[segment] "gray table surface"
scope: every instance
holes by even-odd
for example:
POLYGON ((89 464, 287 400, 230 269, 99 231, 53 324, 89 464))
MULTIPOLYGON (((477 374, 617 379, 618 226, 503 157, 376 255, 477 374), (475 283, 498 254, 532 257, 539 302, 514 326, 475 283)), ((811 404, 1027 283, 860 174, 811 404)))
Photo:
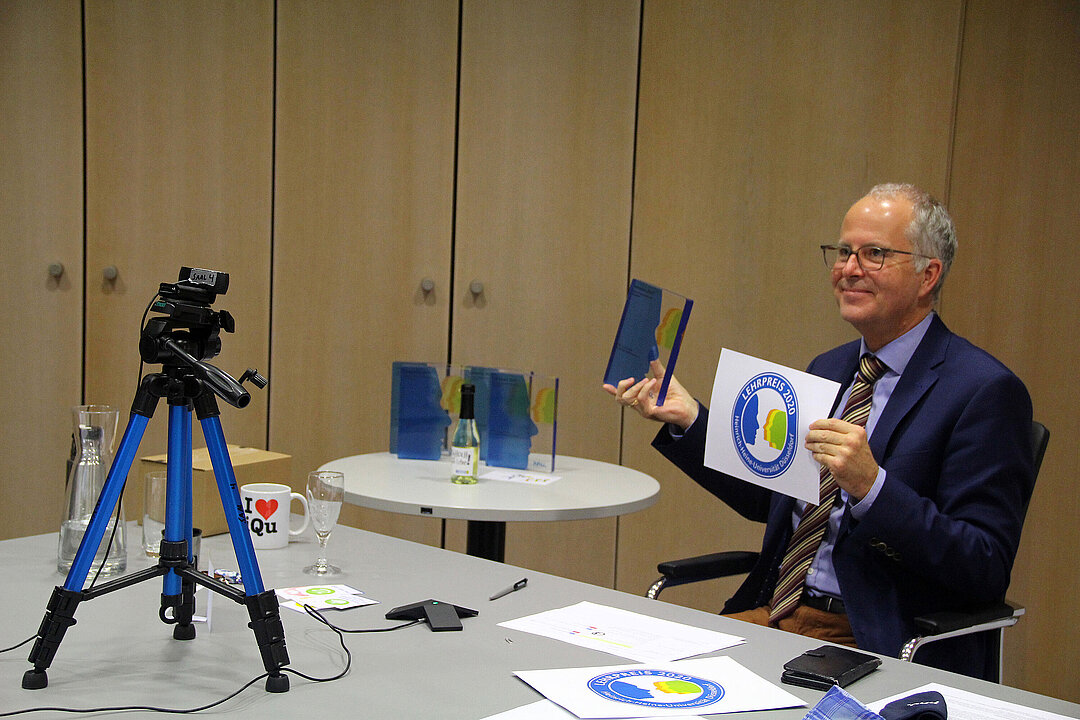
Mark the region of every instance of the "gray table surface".
MULTIPOLYGON (((313 715, 373 718, 480 718, 542 699, 540 695, 510 673, 514 670, 628 664, 624 658, 496 626, 499 622, 586 600, 746 637, 746 644, 721 652, 775 683, 784 661, 820 643, 813 640, 603 588, 341 526, 330 539, 330 559, 346 571, 339 580, 364 591, 381 604, 329 614, 342 627, 371 628, 393 625, 382 616, 392 607, 432 598, 480 610, 478 617, 464 620, 463 632, 433 633, 423 624, 389 633, 345 636, 354 660, 348 677, 334 682, 314 683, 290 675, 291 689, 285 694, 267 694, 260 682, 226 703, 201 715, 235 718, 299 718, 313 715), (488 596, 526 576, 528 587, 493 602, 488 596)), ((49 687, 31 692, 20 687, 30 646, 0 655, 0 712, 43 706, 84 708, 121 705, 191 708, 223 698, 263 671, 244 607, 218 596, 214 599, 212 632, 200 625, 195 640, 180 643, 157 618, 161 587, 159 578, 81 604, 49 670, 49 687)), ((0 566, 5 574, 0 647, 8 647, 36 633, 53 587, 64 580, 55 570, 56 535, 0 541, 0 566)), ((847 688, 862 702, 871 702, 933 681, 1073 717, 1080 717, 1079 705, 887 659, 881 669, 847 688)), ((335 675, 345 659, 336 635, 302 614, 282 609, 291 668, 315 676, 335 675)), ((314 558, 316 545, 310 531, 284 549, 257 552, 267 588, 316 584, 300 570, 314 558)), ((203 539, 203 551, 217 567, 231 567, 234 558, 227 534, 203 539)), ((739 718, 803 718, 807 708, 741 714, 739 718)), ((783 686, 812 705, 823 695, 820 691, 783 686)), ((129 571, 150 565, 133 541, 129 571)), ((50 710, 31 717, 71 717, 50 710)), ((134 712, 122 716, 150 717, 152 713, 134 712)), ((133 525, 129 537, 139 536, 133 525)))

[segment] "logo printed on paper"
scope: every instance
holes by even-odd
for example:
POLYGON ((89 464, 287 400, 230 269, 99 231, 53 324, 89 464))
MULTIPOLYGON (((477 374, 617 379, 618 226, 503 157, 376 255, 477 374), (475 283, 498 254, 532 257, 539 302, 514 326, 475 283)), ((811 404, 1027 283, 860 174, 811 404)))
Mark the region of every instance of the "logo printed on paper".
POLYGON ((587 682, 587 687, 597 695, 616 702, 655 708, 697 708, 713 704, 724 698, 725 690, 721 685, 709 680, 676 672, 652 669, 613 671, 594 677, 587 682))
POLYGON ((773 372, 766 372, 758 375, 748 381, 739 392, 733 408, 731 420, 733 438, 736 450, 743 464, 755 475, 765 478, 775 478, 786 471, 795 457, 797 447, 796 436, 798 413, 798 401, 793 387, 783 376, 773 372))
POLYGON ((271 499, 268 501, 264 499, 258 499, 255 503, 256 510, 264 519, 269 520, 270 518, 277 509, 279 504, 276 499, 271 499))

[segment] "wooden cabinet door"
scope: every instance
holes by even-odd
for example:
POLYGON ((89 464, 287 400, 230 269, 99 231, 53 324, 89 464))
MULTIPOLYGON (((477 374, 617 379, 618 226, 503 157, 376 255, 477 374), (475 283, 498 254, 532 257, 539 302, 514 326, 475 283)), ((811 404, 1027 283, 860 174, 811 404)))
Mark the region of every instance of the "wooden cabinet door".
POLYGON ((0 394, 7 408, 0 418, 0 465, 5 471, 0 483, 0 539, 54 531, 58 528, 71 440, 71 406, 81 403, 82 334, 82 142, 80 9, 78 3, 41 3, 34 0, 5 1, 0 16, 0 106, 5 110, 0 126, 0 257, 4 258, 0 286, 0 337, 0 394))
MULTIPOLYGON (((292 454, 296 478, 334 458, 388 449, 392 362, 399 360, 446 362, 453 209, 458 4, 452 0, 429 3, 342 2, 281 2, 278 11, 278 75, 275 201, 274 286, 270 448, 292 454)), ((432 544, 441 541, 441 522, 346 507, 341 522, 432 544)))
MULTIPOLYGON (((175 282, 181 265, 229 272, 232 285, 215 300, 214 309, 229 311, 235 318, 236 334, 221 333, 222 352, 209 361, 236 377, 248 366, 267 370, 269 338, 271 181, 273 110, 273 7, 269 3, 246 0, 231 3, 179 2, 160 3, 120 0, 86 5, 87 282, 86 293, 86 401, 120 405, 124 424, 138 383, 140 318, 162 282, 175 282)), ((219 400, 223 428, 229 443, 262 447, 266 442, 268 393, 253 389, 251 405, 240 411, 219 400)), ((168 407, 161 402, 140 448, 140 457, 165 451, 168 407)), ((204 443, 195 421, 194 446, 204 443)), ((160 366, 145 366, 142 373, 160 370, 160 366)))
MULTIPOLYGON (((465 0, 462 20, 460 129, 452 336, 454 363, 527 369, 559 377, 558 453, 618 462, 619 415, 600 387, 627 288, 639 15, 638 3, 577 0, 514 3, 465 0), (471 292, 474 279, 483 286, 480 294, 471 292)), ((550 523, 509 523, 506 561, 608 586, 613 583, 616 518, 550 523)), ((452 546, 461 547, 461 523, 452 524, 452 546)))

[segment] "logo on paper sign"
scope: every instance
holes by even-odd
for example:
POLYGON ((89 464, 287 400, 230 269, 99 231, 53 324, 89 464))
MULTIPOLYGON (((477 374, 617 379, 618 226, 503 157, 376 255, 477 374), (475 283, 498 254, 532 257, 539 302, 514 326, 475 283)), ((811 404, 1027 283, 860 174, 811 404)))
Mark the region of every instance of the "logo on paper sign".
POLYGON ((765 478, 775 478, 787 470, 796 454, 796 436, 798 413, 797 397, 791 384, 782 376, 773 372, 766 372, 756 376, 747 382, 739 392, 734 405, 731 422, 735 447, 742 462, 755 475, 765 478))
POLYGON ((643 669, 617 671, 597 676, 587 681, 587 687, 596 694, 613 701, 654 708, 694 708, 706 706, 717 702, 724 697, 725 691, 720 684, 701 678, 665 670, 643 669))

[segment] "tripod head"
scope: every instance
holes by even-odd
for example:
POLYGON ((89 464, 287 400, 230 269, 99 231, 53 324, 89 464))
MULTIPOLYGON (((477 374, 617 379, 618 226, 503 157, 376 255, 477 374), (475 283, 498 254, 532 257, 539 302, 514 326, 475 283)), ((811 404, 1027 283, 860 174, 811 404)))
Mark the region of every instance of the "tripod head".
POLYGON ((151 318, 142 331, 139 346, 142 361, 150 364, 161 363, 165 371, 183 368, 229 404, 242 409, 250 402, 250 395, 240 383, 250 379, 257 387, 264 388, 268 381, 251 368, 238 381, 205 360, 219 355, 221 348, 220 331, 235 332, 235 320, 226 310, 215 311, 211 307, 218 294, 226 294, 230 276, 223 272, 187 267, 181 267, 177 283, 161 283, 155 300, 150 309, 165 316, 151 318))

